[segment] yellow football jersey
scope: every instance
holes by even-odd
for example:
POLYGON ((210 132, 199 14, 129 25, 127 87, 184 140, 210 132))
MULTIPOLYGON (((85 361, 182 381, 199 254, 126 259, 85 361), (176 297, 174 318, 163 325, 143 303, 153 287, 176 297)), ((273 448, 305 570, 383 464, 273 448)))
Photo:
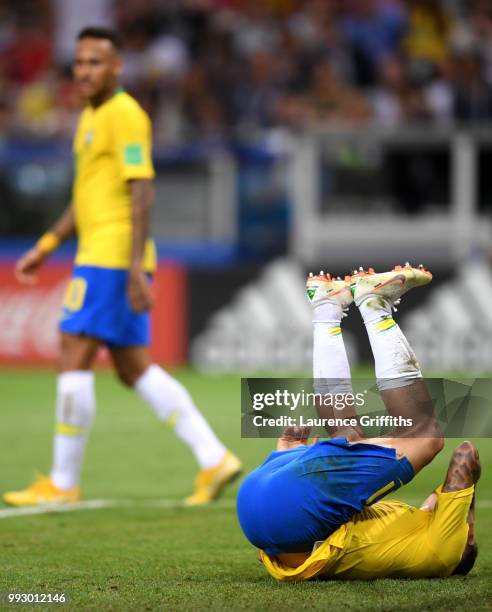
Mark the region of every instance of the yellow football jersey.
MULTIPOLYGON (((78 246, 75 263, 79 265, 91 265, 110 268, 128 268, 131 260, 132 236, 132 204, 128 181, 132 179, 153 179, 154 173, 151 157, 151 125, 147 114, 132 97, 122 90, 118 90, 111 98, 95 109, 89 106, 82 112, 74 140, 75 174, 73 190, 73 202, 78 242, 78 246)), ((154 271, 156 263, 155 247, 152 240, 148 240, 145 249, 143 265, 146 271, 154 271)))
POLYGON ((276 579, 282 581, 301 581, 316 577, 365 580, 383 577, 448 577, 459 563, 466 544, 468 531, 467 516, 473 496, 474 487, 455 492, 442 492, 440 486, 436 491, 438 499, 434 511, 424 511, 398 501, 381 501, 367 508, 313 549, 312 553, 296 569, 288 566, 260 550, 260 557, 268 572, 276 579))

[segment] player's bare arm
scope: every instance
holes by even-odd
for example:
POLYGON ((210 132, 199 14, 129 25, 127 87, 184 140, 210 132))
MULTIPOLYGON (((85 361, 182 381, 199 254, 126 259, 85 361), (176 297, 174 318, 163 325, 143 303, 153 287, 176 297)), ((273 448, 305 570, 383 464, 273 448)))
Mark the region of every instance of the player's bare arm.
MULTIPOLYGON (((294 449, 302 445, 307 445, 311 428, 304 426, 303 427, 297 426, 289 426, 283 431, 282 436, 277 439, 276 450, 281 451, 294 449)), ((314 437, 313 443, 317 442, 318 438, 314 437)))
POLYGON ((142 266, 143 255, 149 232, 150 212, 153 201, 154 194, 152 180, 133 180, 129 182, 131 192, 132 204, 132 220, 133 234, 131 260, 129 275, 128 293, 131 306, 134 311, 139 312, 149 310, 152 305, 152 298, 149 284, 145 273, 142 266))
MULTIPOLYGON (((458 446, 453 452, 442 490, 446 492, 458 491, 469 487, 477 483, 481 474, 481 467, 478 452, 475 446, 470 441, 465 441, 458 446)), ((433 511, 437 501, 437 495, 433 491, 422 503, 420 509, 426 511, 433 511)))
POLYGON ((40 268, 49 255, 65 240, 74 234, 75 228, 75 224, 72 204, 70 203, 51 229, 40 238, 34 247, 30 249, 16 262, 15 271, 16 276, 19 282, 26 284, 33 284, 37 282, 37 274, 40 268))

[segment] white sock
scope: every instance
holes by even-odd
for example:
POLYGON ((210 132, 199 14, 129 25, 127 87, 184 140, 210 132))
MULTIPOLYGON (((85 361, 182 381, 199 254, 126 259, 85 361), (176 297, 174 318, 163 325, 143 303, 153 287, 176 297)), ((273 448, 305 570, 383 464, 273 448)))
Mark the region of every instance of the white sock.
POLYGON ((184 386, 154 363, 144 372, 136 382, 134 386, 135 391, 152 407, 161 421, 166 421, 172 425, 176 433, 192 450, 201 468, 206 469, 217 465, 223 457, 226 450, 194 404, 188 392, 184 386))
POLYGON ((51 478, 56 487, 63 489, 70 489, 79 483, 82 463, 89 432, 95 413, 94 374, 89 371, 72 371, 59 374, 57 382, 56 425, 54 441, 53 467, 51 473, 51 478))
POLYGON ((410 384, 416 379, 421 378, 422 374, 415 355, 406 338, 398 325, 393 319, 391 305, 388 301, 378 297, 368 296, 358 307, 365 323, 375 362, 375 371, 379 389, 393 388, 410 384))
POLYGON ((343 312, 341 307, 335 304, 323 303, 314 307, 313 320, 313 377, 315 381, 315 393, 352 393, 350 367, 342 335, 341 322, 343 312))

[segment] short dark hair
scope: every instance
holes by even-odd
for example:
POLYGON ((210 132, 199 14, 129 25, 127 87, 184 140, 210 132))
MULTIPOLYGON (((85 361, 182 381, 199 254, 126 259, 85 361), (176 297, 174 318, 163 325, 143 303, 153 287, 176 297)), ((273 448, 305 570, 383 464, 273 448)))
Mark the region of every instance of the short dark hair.
POLYGON ((120 50, 122 45, 119 35, 113 30, 108 28, 96 26, 87 26, 82 29, 77 36, 77 41, 86 38, 93 38, 107 40, 111 42, 114 48, 118 51, 120 50))

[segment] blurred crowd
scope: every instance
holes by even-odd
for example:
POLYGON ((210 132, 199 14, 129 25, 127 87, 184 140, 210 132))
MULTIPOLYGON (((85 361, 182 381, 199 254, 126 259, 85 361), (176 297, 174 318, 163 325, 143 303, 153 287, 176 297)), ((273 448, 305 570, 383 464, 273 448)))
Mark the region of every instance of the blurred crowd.
POLYGON ((389 127, 418 123, 484 122, 492 118, 492 0, 145 0, 5 0, 0 3, 0 133, 27 132, 43 135, 68 135, 72 131, 80 104, 71 82, 70 65, 76 31, 86 25, 105 25, 116 28, 124 41, 124 86, 135 95, 153 117, 157 140, 170 143, 197 134, 218 136, 286 126, 296 130, 308 125, 373 124, 389 127))

